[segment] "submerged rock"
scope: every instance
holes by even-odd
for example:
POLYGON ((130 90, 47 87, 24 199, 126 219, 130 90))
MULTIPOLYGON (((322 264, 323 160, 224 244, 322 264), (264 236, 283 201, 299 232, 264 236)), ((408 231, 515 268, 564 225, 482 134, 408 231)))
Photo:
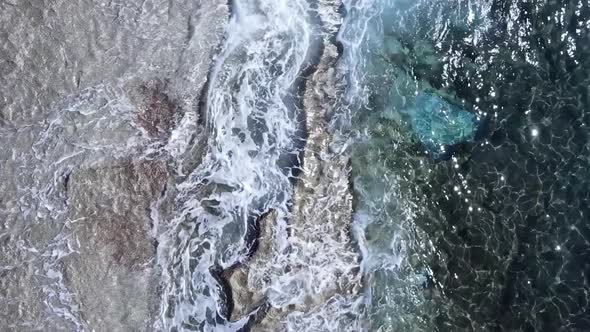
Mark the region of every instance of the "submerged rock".
POLYGON ((235 267, 224 272, 223 276, 230 288, 231 294, 231 305, 232 309, 228 316, 231 321, 236 321, 248 315, 255 313, 263 304, 265 296, 263 289, 260 285, 255 284, 249 279, 250 269, 252 266, 256 267, 271 259, 273 252, 272 253, 273 230, 277 225, 277 212, 273 210, 260 216, 256 222, 259 231, 253 244, 253 252, 248 262, 235 267))
POLYGON ((441 158, 448 152, 448 148, 454 145, 474 139, 478 124, 478 120, 477 116, 451 103, 434 93, 428 92, 421 92, 416 97, 410 106, 402 110, 402 114, 408 118, 412 130, 429 152, 436 158, 441 158))
POLYGON ((0 330, 22 331, 150 331, 160 302, 157 289, 156 240, 161 203, 167 212, 167 197, 173 197, 175 188, 168 182, 181 173, 188 172, 199 164, 205 133, 197 125, 197 108, 214 52, 223 35, 228 13, 226 2, 217 0, 204 2, 183 0, 162 4, 156 1, 88 2, 57 1, 0 3, 0 140, 5 143, 0 155, 0 330))
POLYGON ((164 162, 144 162, 142 163, 124 163, 120 165, 95 169, 81 170, 71 175, 68 186, 68 191, 70 195, 68 216, 69 220, 78 220, 71 226, 72 234, 76 237, 75 254, 69 256, 63 260, 65 286, 76 294, 81 313, 88 325, 100 331, 148 330, 154 318, 154 308, 156 303, 155 276, 153 266, 155 254, 155 241, 151 235, 152 225, 150 206, 157 198, 165 187, 168 177, 164 162))
POLYGON ((169 82, 160 80, 151 80, 138 84, 130 84, 129 90, 131 90, 130 97, 136 106, 137 110, 135 116, 135 120, 139 127, 143 129, 150 138, 163 139, 168 139, 172 131, 180 120, 182 113, 178 103, 169 96, 168 87, 169 82))

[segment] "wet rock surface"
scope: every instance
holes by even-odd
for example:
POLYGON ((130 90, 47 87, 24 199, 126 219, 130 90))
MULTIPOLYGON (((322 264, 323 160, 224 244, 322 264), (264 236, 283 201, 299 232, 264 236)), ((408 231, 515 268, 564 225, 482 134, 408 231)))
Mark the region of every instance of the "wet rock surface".
POLYGON ((259 317, 263 317, 267 314, 266 309, 267 305, 265 296, 262 285, 258 284, 253 284, 249 276, 251 267, 256 267, 263 264, 272 258, 272 250, 274 234, 274 230, 277 226, 277 215, 274 210, 262 215, 257 221, 259 230, 254 243, 252 256, 245 262, 223 273, 231 293, 232 308, 230 320, 236 321, 250 314, 256 310, 260 310, 259 317))
POLYGON ((168 139, 173 129, 177 125, 180 120, 182 115, 177 102, 173 101, 168 94, 167 88, 169 83, 158 80, 153 80, 139 84, 131 85, 130 88, 134 93, 132 98, 137 108, 135 121, 146 132, 149 137, 159 139, 168 139))
POLYGON ((5 145, 0 150, 0 293, 0 325, 3 329, 19 331, 65 331, 84 330, 107 331, 150 331, 157 317, 159 273, 156 256, 157 238, 160 222, 170 207, 169 200, 175 193, 174 178, 199 164, 205 132, 197 129, 199 95, 207 79, 212 56, 219 44, 227 17, 227 3, 220 1, 56 1, 4 1, 0 3, 0 138, 5 145))
POLYGON ((99 87, 87 91, 64 102, 65 113, 59 109, 50 115, 51 124, 20 132, 4 133, 14 144, 21 144, 32 138, 33 154, 20 153, 18 159, 7 162, 8 167, 22 168, 27 165, 44 165, 4 183, 5 188, 13 188, 22 193, 18 202, 11 192, 4 192, 3 201, 10 210, 2 210, 6 216, 2 262, 10 275, 5 286, 15 292, 7 294, 6 320, 3 324, 17 328, 28 326, 33 329, 49 326, 53 330, 87 329, 123 331, 131 329, 146 330, 153 320, 153 309, 156 286, 154 278, 156 222, 159 214, 157 203, 172 177, 165 159, 144 159, 145 145, 151 141, 138 130, 122 89, 111 87, 99 87), (14 322, 13 317, 20 317, 22 321, 14 322))
POLYGON ((229 304, 231 308, 228 316, 231 321, 237 321, 245 317, 251 317, 251 321, 250 326, 255 328, 259 323, 268 313, 269 306, 261 284, 252 283, 255 279, 250 277, 250 270, 259 267, 272 258, 273 240, 275 234, 273 229, 277 227, 277 215, 276 211, 270 211, 264 214, 256 221, 258 230, 255 239, 252 239, 252 254, 246 261, 222 272, 222 277, 227 288, 229 304))
POLYGON ((68 220, 76 220, 70 227, 72 236, 76 238, 72 248, 75 253, 63 259, 64 283, 77 297, 81 315, 88 325, 97 330, 112 331, 122 331, 129 330, 142 331, 149 330, 155 315, 157 277, 155 267, 155 249, 157 244, 153 235, 153 222, 151 218, 151 205, 158 197, 167 185, 168 175, 165 164, 156 162, 128 163, 123 162, 118 166, 80 170, 70 175, 68 183, 68 220))
POLYGON ((348 154, 338 148, 345 140, 334 123, 337 104, 337 74, 334 68, 339 55, 333 37, 338 27, 334 24, 339 2, 322 2, 321 13, 317 18, 322 24, 322 36, 319 61, 310 71, 309 77, 304 84, 302 117, 306 131, 306 141, 296 166, 302 169, 292 171, 296 176, 291 213, 286 224, 285 217, 274 211, 262 215, 256 222, 257 239, 252 246, 252 254, 247 260, 223 273, 229 291, 232 304, 231 320, 236 321, 244 317, 252 317, 248 326, 253 331, 310 330, 327 330, 333 328, 348 330, 359 328, 356 318, 360 309, 359 295, 361 291, 358 256, 352 245, 349 230, 352 208, 352 198, 347 180, 348 164, 348 154))
MULTIPOLYGON (((357 318, 361 287, 357 252, 351 243, 350 222, 352 218, 352 197, 347 177, 349 156, 342 146, 346 139, 336 118, 337 107, 341 107, 338 100, 339 78, 335 68, 339 55, 333 37, 338 25, 333 25, 340 2, 324 2, 320 18, 324 35, 320 60, 306 84, 303 103, 307 131, 306 142, 302 155, 302 170, 295 183, 292 212, 288 232, 289 251, 273 250, 274 257, 269 260, 284 263, 283 271, 273 271, 266 268, 268 279, 284 279, 282 288, 300 301, 290 301, 286 295, 271 290, 268 295, 271 307, 265 317, 253 329, 257 331, 297 330, 330 330, 334 329, 351 330, 359 329, 357 318)), ((258 276, 261 285, 273 283, 258 276)), ((266 271, 261 265, 257 270, 266 271)))

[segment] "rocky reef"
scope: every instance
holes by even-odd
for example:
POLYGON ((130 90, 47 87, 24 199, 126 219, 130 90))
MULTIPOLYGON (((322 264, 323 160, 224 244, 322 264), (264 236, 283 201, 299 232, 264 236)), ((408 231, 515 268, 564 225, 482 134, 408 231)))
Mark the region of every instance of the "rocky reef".
POLYGON ((360 328, 357 318, 361 310, 360 294, 362 289, 360 279, 358 253, 352 244, 349 226, 352 215, 352 198, 348 181, 349 163, 349 152, 342 148, 346 140, 344 129, 337 123, 338 107, 342 106, 337 98, 342 86, 335 68, 339 55, 334 38, 338 26, 334 24, 340 2, 323 2, 318 20, 322 30, 318 63, 310 69, 310 74, 304 85, 302 110, 306 131, 305 144, 300 155, 302 169, 294 182, 292 210, 287 226, 282 224, 275 211, 264 215, 256 222, 259 231, 254 252, 248 260, 224 273, 231 294, 232 308, 231 319, 237 320, 254 312, 256 316, 249 326, 254 331, 303 330, 333 328, 351 329, 360 328), (287 234, 282 233, 283 227, 287 227, 287 234))
POLYGON ((222 38, 229 11, 223 1, 204 2, 182 1, 165 4, 155 1, 106 2, 72 1, 8 2, 0 3, 0 137, 5 145, 0 152, 0 237, 1 329, 20 331, 52 330, 149 331, 157 318, 159 273, 156 257, 157 238, 160 224, 174 190, 175 179, 199 162, 204 130, 197 130, 199 96, 207 80, 211 59, 222 38))
POLYGON ((477 130, 478 121, 476 115, 468 112, 459 106, 452 104, 436 94, 428 92, 420 92, 413 100, 409 106, 399 112, 408 119, 411 129, 428 151, 432 155, 436 158, 440 158, 445 155, 449 156, 449 149, 459 143, 471 141, 474 137, 477 130))

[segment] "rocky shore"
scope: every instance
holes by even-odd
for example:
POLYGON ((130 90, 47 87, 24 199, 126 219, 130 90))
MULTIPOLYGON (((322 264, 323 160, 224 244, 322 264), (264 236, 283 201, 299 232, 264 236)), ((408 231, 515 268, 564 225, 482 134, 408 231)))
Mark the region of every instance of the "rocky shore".
POLYGON ((0 327, 14 331, 60 331, 83 330, 106 331, 150 331, 157 314, 159 273, 156 262, 158 226, 174 192, 174 182, 199 162, 205 131, 197 126, 199 97, 206 82, 211 62, 223 35, 228 9, 225 1, 96 1, 5 1, 0 4, 0 136, 4 147, 0 151, 0 317, 0 327))

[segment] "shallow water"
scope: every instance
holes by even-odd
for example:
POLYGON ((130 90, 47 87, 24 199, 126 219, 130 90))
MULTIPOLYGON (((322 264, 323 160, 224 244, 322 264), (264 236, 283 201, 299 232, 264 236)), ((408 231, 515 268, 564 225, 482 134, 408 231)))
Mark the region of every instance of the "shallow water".
MULTIPOLYGON (((252 225, 261 214, 272 209, 278 212, 281 219, 288 211, 290 171, 281 168, 281 159, 297 153, 296 134, 298 130, 296 109, 290 108, 285 101, 292 89, 305 62, 311 42, 305 2, 241 1, 234 4, 225 42, 213 68, 206 97, 206 112, 204 119, 208 133, 208 148, 200 165, 179 185, 181 192, 177 199, 178 211, 168 223, 169 229, 160 238, 159 260, 165 272, 165 289, 162 296, 162 329, 189 328, 210 330, 227 324, 227 309, 222 299, 226 296, 210 269, 218 268, 225 269, 245 260, 249 250, 248 233, 252 225)), ((231 329, 242 327, 247 320, 239 323, 231 329)))
POLYGON ((349 5, 352 13, 360 4, 361 17, 369 17, 363 37, 359 40, 362 63, 350 74, 365 93, 361 101, 353 101, 358 110, 355 122, 360 140, 353 159, 353 184, 359 198, 356 214, 357 236, 368 248, 362 260, 372 262, 366 287, 372 291, 369 307, 374 327, 386 330, 521 330, 525 331, 584 330, 590 328, 587 316, 589 269, 588 182, 586 172, 590 155, 588 140, 588 4, 584 2, 513 1, 504 3, 480 1, 449 2, 357 1, 349 5), (404 116, 406 105, 424 91, 432 91, 471 112, 481 123, 476 136, 444 147, 450 160, 439 160, 404 116))

